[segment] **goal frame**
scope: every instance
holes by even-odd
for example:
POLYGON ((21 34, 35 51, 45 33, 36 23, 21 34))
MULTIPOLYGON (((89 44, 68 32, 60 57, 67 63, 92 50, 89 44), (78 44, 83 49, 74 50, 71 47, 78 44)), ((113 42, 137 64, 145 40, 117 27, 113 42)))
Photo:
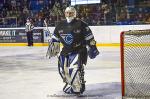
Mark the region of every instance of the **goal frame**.
MULTIPOLYGON (((139 36, 139 37, 143 35, 150 35, 150 29, 146 29, 144 30, 134 30, 130 31, 132 30, 128 31, 124 31, 120 33, 120 58, 121 72, 121 89, 122 93, 121 91, 122 97, 123 98, 127 97, 129 96, 125 96, 126 91, 125 86, 125 67, 123 66, 125 66, 124 62, 124 58, 125 54, 124 56, 125 52, 124 54, 125 48, 124 46, 126 46, 125 43, 124 39, 125 41, 125 35, 132 35, 139 36)), ((150 46, 150 45, 149 41, 148 43, 141 45, 142 46, 150 46)), ((136 43, 135 46, 137 46, 136 43)), ((143 96, 146 97, 148 96, 143 96)), ((150 97, 149 95, 148 97, 150 97)))
POLYGON ((121 85, 122 97, 125 95, 125 89, 124 84, 125 86, 124 77, 124 57, 123 59, 124 55, 124 32, 121 32, 120 37, 120 50, 121 64, 121 85))

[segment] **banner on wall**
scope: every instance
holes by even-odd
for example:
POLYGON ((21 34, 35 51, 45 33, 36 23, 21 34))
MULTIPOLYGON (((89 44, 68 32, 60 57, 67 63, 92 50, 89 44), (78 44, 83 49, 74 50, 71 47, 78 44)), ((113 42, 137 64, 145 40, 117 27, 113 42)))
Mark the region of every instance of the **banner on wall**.
POLYGON ((54 30, 55 27, 49 27, 48 30, 45 28, 43 30, 43 34, 44 42, 47 43, 51 38, 50 39, 50 34, 53 34, 54 30))
MULTIPOLYGON (((27 38, 26 33, 24 29, 15 29, 17 30, 13 29, 15 30, 0 30, 0 43, 26 43, 27 42, 27 38)), ((41 43, 42 41, 42 44, 44 40, 43 39, 43 29, 34 29, 33 32, 33 37, 34 43, 41 43)))

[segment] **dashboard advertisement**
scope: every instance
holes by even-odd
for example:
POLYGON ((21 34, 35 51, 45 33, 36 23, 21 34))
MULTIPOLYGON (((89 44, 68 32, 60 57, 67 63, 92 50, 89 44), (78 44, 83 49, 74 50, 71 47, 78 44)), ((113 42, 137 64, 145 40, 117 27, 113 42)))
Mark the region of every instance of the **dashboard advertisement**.
MULTIPOLYGON (((26 43, 27 42, 27 38, 26 33, 24 29, 15 29, 17 30, 13 29, 11 30, 0 30, 0 43, 26 43)), ((34 29, 33 32, 33 39, 35 43, 39 43, 44 42, 43 37, 43 29, 34 29)))

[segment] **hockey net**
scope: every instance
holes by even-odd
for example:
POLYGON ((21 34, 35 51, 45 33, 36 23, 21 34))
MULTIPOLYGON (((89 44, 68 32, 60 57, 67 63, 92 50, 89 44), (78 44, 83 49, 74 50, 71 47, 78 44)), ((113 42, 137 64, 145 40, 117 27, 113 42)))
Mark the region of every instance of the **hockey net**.
POLYGON ((122 89, 122 93, 123 99, 129 98, 132 99, 150 99, 150 30, 132 30, 134 31, 130 31, 122 32, 120 36, 121 54, 121 73, 122 89))

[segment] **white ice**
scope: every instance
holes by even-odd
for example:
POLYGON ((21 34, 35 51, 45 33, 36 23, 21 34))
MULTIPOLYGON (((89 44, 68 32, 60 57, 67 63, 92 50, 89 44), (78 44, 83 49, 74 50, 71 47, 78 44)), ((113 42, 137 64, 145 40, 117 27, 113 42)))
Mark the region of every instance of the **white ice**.
POLYGON ((79 97, 72 95, 67 95, 63 93, 62 89, 64 85, 64 84, 58 73, 57 68, 57 59, 56 57, 49 60, 49 59, 45 57, 46 55, 47 47, 0 47, 0 99, 79 99, 121 99, 121 95, 120 64, 120 52, 119 47, 99 47, 100 54, 97 58, 92 60, 88 58, 88 63, 85 68, 85 69, 86 90, 81 97, 79 97))

